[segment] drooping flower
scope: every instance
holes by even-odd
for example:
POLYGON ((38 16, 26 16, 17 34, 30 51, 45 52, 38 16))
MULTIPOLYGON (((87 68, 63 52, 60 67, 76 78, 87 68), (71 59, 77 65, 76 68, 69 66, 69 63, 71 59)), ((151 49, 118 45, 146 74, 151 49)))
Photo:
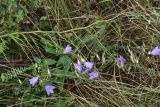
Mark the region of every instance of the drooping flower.
POLYGON ((70 54, 72 51, 72 47, 69 45, 67 45, 64 50, 64 54, 70 54))
POLYGON ((29 79, 29 81, 33 88, 35 85, 38 81, 38 77, 31 77, 33 78, 29 79))
POLYGON ((57 87, 50 85, 46 85, 45 88, 46 91, 48 96, 52 93, 54 93, 54 89, 57 87))
POLYGON ((99 73, 97 72, 91 72, 90 74, 89 72, 89 77, 90 75, 89 79, 92 80, 98 77, 99 75, 99 73))
POLYGON ((94 64, 93 62, 86 62, 83 64, 87 67, 86 68, 92 69, 92 68, 94 64))
POLYGON ((75 69, 77 72, 81 72, 83 68, 83 65, 81 64, 74 64, 75 69))
POLYGON ((116 57, 116 61, 122 64, 126 63, 126 59, 122 56, 120 55, 117 59, 116 57))
POLYGON ((160 56, 160 48, 158 46, 156 47, 152 50, 151 55, 156 56, 160 56))

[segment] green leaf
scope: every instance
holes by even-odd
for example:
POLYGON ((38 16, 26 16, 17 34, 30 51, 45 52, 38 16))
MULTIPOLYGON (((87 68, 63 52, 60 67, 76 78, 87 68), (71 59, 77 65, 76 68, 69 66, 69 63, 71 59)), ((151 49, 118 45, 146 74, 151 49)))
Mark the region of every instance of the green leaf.
POLYGON ((0 44, 0 53, 3 53, 5 50, 5 42, 1 43, 0 44))
POLYGON ((55 54, 57 54, 56 49, 51 47, 45 47, 45 51, 48 53, 55 54))
POLYGON ((65 77, 70 78, 74 79, 72 78, 77 78, 77 76, 75 72, 68 72, 64 70, 56 69, 57 70, 53 70, 52 69, 51 74, 57 77, 63 77, 64 78, 65 77))
POLYGON ((61 91, 63 90, 65 78, 61 77, 57 77, 57 79, 56 77, 54 82, 56 82, 58 84, 60 92, 61 91))
POLYGON ((68 56, 64 55, 63 56, 62 55, 58 61, 56 66, 58 66, 63 65, 63 69, 66 71, 68 71, 70 68, 71 64, 71 60, 68 56))
POLYGON ((11 27, 16 25, 15 21, 14 21, 13 17, 9 16, 7 19, 7 21, 6 21, 8 26, 11 27))
POLYGON ((23 20, 24 18, 24 14, 23 10, 19 10, 17 16, 16 14, 17 18, 17 22, 19 22, 23 20))
POLYGON ((55 79, 54 77, 52 81, 58 84, 60 91, 62 91, 63 90, 65 78, 68 78, 66 77, 71 78, 77 78, 76 74, 73 72, 68 72, 64 70, 56 69, 57 70, 53 70, 51 71, 51 75, 55 76, 56 77, 55 79))
POLYGON ((0 9, 0 13, 1 15, 5 15, 6 11, 4 7, 1 6, 0 9))
POLYGON ((28 95, 29 96, 25 96, 22 100, 23 102, 28 101, 30 101, 23 104, 25 105, 23 106, 28 107, 33 107, 33 101, 36 101, 33 99, 36 99, 32 96, 28 95))
POLYGON ((42 60, 40 58, 36 57, 34 57, 34 61, 39 64, 40 64, 42 60))
POLYGON ((55 76, 57 77, 55 78, 53 78, 53 82, 57 83, 59 87, 59 90, 62 91, 64 86, 65 77, 64 73, 65 75, 65 71, 63 70, 58 70, 60 69, 56 70, 55 70, 50 73, 55 76))
POLYGON ((106 32, 106 28, 105 30, 106 25, 104 24, 105 25, 101 25, 99 31, 98 30, 99 34, 99 38, 101 39, 105 39, 103 38, 107 36, 105 34, 106 32))
POLYGON ((71 107, 71 106, 73 103, 72 99, 73 101, 73 99, 67 97, 66 99, 65 97, 63 98, 57 99, 56 104, 55 102, 51 102, 49 106, 50 107, 71 107))
POLYGON ((52 65, 56 63, 57 62, 53 59, 44 59, 44 64, 47 65, 52 65))
POLYGON ((62 50, 58 48, 56 48, 53 46, 45 46, 45 51, 48 53, 58 55, 62 54, 62 50))

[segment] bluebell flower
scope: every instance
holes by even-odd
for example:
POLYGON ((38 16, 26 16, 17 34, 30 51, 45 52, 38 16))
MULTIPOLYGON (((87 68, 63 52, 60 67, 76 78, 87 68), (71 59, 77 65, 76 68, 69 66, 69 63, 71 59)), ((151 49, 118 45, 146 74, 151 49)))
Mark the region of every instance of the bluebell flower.
POLYGON ((52 93, 54 93, 54 89, 57 87, 50 85, 46 85, 45 88, 46 91, 48 96, 52 93))
POLYGON ((97 72, 91 72, 90 74, 89 72, 89 77, 90 75, 89 79, 92 80, 98 77, 99 77, 99 73, 97 72))
POLYGON ((75 69, 77 72, 81 72, 83 69, 83 65, 81 64, 74 64, 75 69))
POLYGON ((67 45, 64 50, 64 54, 70 54, 72 51, 72 47, 69 45, 67 45))
POLYGON ((92 68, 94 64, 93 62, 84 62, 84 64, 86 67, 87 68, 92 69, 92 68))
POLYGON ((29 79, 29 81, 33 88, 35 85, 38 81, 38 77, 31 77, 33 78, 29 79))
POLYGON ((156 56, 160 56, 160 48, 158 46, 156 47, 152 50, 151 55, 156 56))
POLYGON ((126 63, 126 59, 122 56, 120 55, 117 59, 116 57, 116 61, 122 64, 125 64, 126 63))

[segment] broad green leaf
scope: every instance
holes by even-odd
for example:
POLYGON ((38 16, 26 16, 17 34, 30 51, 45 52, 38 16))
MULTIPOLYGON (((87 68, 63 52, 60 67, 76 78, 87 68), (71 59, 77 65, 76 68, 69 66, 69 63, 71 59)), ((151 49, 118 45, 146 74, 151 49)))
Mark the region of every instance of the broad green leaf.
POLYGON ((70 68, 71 64, 71 60, 68 56, 64 55, 65 56, 61 56, 57 63, 57 66, 63 65, 63 69, 66 71, 68 71, 70 68))
POLYGON ((39 64, 40 64, 42 60, 40 58, 36 57, 34 57, 34 61, 39 64))
POLYGON ((57 77, 62 77, 73 78, 77 78, 77 76, 75 72, 68 72, 63 70, 57 69, 56 70, 52 70, 51 73, 53 75, 57 77))
POLYGON ((56 48, 52 46, 45 46, 45 50, 48 54, 49 53, 53 54, 58 55, 62 54, 62 50, 58 48, 56 48))
POLYGON ((45 47, 45 51, 48 53, 55 54, 57 54, 56 49, 51 47, 45 47))
POLYGON ((56 63, 57 62, 53 59, 44 59, 44 64, 47 65, 52 65, 56 63))

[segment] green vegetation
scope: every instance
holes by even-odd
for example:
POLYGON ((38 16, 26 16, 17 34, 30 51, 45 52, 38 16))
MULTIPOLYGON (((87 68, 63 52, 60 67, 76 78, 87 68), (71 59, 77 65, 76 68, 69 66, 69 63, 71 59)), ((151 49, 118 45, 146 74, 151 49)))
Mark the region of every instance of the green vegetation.
POLYGON ((160 1, 155 0, 0 0, 0 76, 0 106, 3 107, 160 107, 160 56, 154 56, 150 54, 154 47, 159 46, 160 42, 160 1), (76 72, 73 64, 78 62, 84 62, 84 60, 94 62, 94 70, 99 73, 99 77, 95 79, 91 80, 88 79, 89 75, 76 72), (56 87, 55 91, 49 96, 47 96, 44 86, 50 83, 56 87), (69 43, 73 48, 72 54, 63 54, 63 50, 69 43), (34 87, 32 87, 28 80, 37 75, 40 78, 34 87), (114 60, 121 54, 126 60, 126 64, 119 64, 114 60))

